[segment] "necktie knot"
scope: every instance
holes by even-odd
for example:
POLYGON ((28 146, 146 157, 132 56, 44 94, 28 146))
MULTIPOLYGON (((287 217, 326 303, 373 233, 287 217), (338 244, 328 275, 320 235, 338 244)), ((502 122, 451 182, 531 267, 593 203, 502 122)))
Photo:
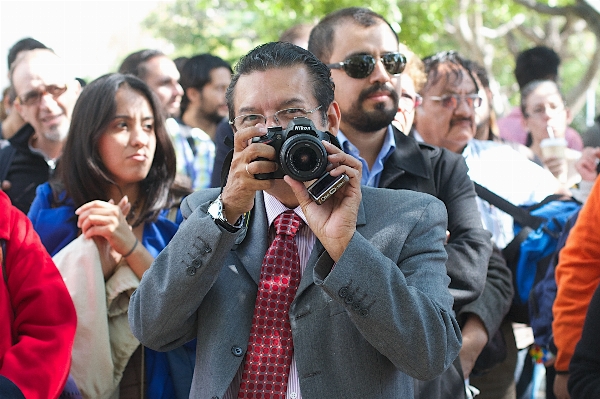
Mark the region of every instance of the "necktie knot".
POLYGON ((282 234, 287 236, 294 237, 300 228, 304 223, 302 219, 292 210, 287 210, 276 217, 273 223, 275 227, 276 233, 278 235, 282 234))

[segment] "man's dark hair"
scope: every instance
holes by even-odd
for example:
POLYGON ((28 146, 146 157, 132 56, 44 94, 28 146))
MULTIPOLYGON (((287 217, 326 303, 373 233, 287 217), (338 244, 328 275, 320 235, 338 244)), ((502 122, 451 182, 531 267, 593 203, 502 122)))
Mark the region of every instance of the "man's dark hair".
POLYGON ((312 53, 294 44, 283 42, 271 42, 259 46, 252 50, 240 60, 236 66, 234 75, 226 93, 226 99, 229 110, 229 119, 233 120, 235 116, 233 100, 235 87, 240 77, 255 72, 299 66, 304 66, 311 77, 313 89, 313 95, 320 107, 323 124, 327 123, 327 115, 330 104, 334 101, 334 83, 331 77, 330 69, 312 53))
POLYGON ((173 61, 181 76, 183 69, 183 67, 185 64, 189 59, 190 58, 185 56, 182 56, 175 58, 173 61))
POLYGON ((489 88, 490 84, 489 77, 486 69, 480 64, 474 61, 470 60, 466 60, 466 64, 469 70, 477 76, 484 89, 485 88, 489 88))
POLYGON ((427 77, 427 82, 421 90, 422 95, 425 91, 425 90, 434 85, 441 79, 445 77, 448 80, 452 78, 458 83, 460 83, 464 77, 464 71, 470 77, 474 84, 477 92, 479 91, 479 86, 475 78, 471 69, 472 63, 471 61, 462 57, 457 51, 442 51, 432 55, 428 56, 423 59, 425 70, 427 77), (447 71, 442 74, 438 67, 441 63, 449 67, 447 71))
POLYGON ((279 37, 278 41, 284 42, 293 43, 300 38, 304 37, 305 32, 312 29, 314 25, 312 24, 296 24, 285 30, 279 37))
POLYGON ((8 70, 10 70, 13 63, 17 57, 20 52, 25 51, 36 49, 50 49, 42 43, 37 40, 29 37, 18 40, 9 50, 7 58, 8 70))
POLYGON ((545 46, 538 46, 522 51, 517 57, 514 73, 520 89, 522 89, 530 82, 536 80, 552 80, 556 81, 558 78, 558 69, 560 62, 560 58, 554 50, 545 46))
POLYGON ((118 70, 119 73, 124 74, 130 74, 135 76, 145 81, 148 71, 146 67, 146 62, 155 57, 160 56, 166 56, 162 51, 153 49, 145 49, 129 54, 123 61, 118 70))
POLYGON ((184 91, 181 103, 181 113, 183 114, 189 105, 189 100, 185 92, 189 88, 195 88, 200 91, 207 84, 211 82, 210 72, 214 69, 223 67, 229 69, 230 72, 233 72, 231 65, 219 57, 206 53, 204 54, 196 55, 187 60, 180 71, 180 83, 184 91))
POLYGON ((337 27, 346 22, 351 21, 364 27, 370 27, 382 22, 386 23, 397 39, 397 34, 384 17, 367 8, 357 7, 351 7, 338 10, 331 13, 326 16, 312 29, 309 40, 308 50, 325 62, 329 62, 333 49, 334 32, 337 27))
POLYGON ((170 190, 174 180, 176 169, 175 154, 172 143, 166 129, 162 109, 158 99, 144 82, 135 76, 112 73, 96 79, 84 88, 74 107, 69 131, 62 156, 56 171, 50 182, 56 203, 60 203, 65 200, 63 193, 66 189, 67 197, 72 200, 76 208, 93 200, 108 200, 109 187, 115 183, 104 164, 99 151, 98 141, 110 124, 116 114, 116 93, 122 87, 128 87, 142 95, 149 102, 154 118, 154 128, 156 139, 156 147, 149 173, 140 183, 140 206, 130 222, 134 227, 146 221, 155 219, 161 211, 170 204, 170 190))

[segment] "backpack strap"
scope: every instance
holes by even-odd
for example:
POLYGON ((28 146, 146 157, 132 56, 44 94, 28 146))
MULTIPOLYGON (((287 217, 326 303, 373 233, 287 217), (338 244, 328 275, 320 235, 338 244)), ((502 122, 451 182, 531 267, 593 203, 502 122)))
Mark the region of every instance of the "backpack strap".
POLYGON ((475 182, 473 182, 475 187, 476 192, 479 197, 503 211, 512 216, 517 223, 524 227, 528 227, 534 230, 536 230, 543 224, 544 220, 543 218, 531 215, 528 211, 515 205, 486 188, 475 182))

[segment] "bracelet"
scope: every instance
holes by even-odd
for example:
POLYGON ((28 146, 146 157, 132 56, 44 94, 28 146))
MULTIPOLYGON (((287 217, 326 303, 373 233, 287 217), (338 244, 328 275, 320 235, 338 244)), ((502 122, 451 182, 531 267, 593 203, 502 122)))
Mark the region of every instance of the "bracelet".
POLYGON ((130 250, 127 254, 121 255, 125 258, 129 256, 133 253, 137 246, 139 242, 138 238, 136 236, 136 240, 134 244, 130 250))

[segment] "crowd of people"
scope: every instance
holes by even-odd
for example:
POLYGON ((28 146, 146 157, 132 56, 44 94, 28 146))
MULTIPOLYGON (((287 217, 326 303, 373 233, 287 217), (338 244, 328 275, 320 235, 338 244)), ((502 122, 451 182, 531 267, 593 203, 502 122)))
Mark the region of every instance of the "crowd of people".
POLYGON ((280 41, 258 45, 233 66, 213 54, 200 54, 173 60, 159 50, 145 49, 129 54, 117 69, 88 83, 66 74, 61 57, 31 37, 17 42, 8 53, 10 88, 4 92, 0 148, 1 253, 0 305, 4 315, 0 340, 0 398, 301 398, 530 399, 536 389, 534 345, 511 316, 515 281, 503 252, 515 238, 513 217, 478 196, 474 182, 517 206, 534 205, 557 193, 583 203, 558 259, 552 342, 544 359, 547 399, 600 398, 600 356, 593 339, 598 330, 600 270, 599 253, 600 186, 595 184, 600 149, 569 127, 572 117, 560 89, 559 58, 553 50, 539 46, 520 52, 514 72, 521 91, 520 105, 503 118, 496 118, 486 69, 456 51, 416 55, 383 17, 366 8, 350 7, 331 12, 314 25, 296 25, 281 35, 280 41))

